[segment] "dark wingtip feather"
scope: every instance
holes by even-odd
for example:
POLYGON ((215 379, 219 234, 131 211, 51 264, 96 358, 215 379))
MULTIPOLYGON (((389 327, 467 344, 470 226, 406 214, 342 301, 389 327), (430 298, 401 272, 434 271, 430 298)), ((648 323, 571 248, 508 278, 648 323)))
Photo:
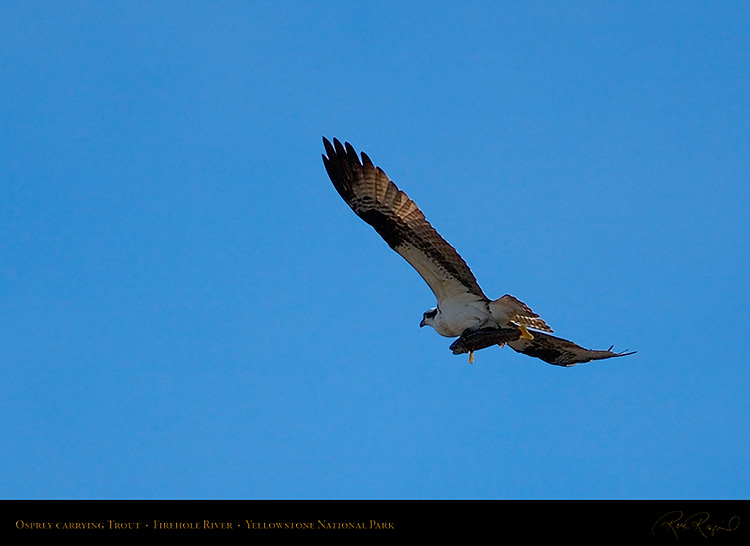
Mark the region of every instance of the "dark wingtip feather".
POLYGON ((349 142, 345 142, 346 155, 350 163, 353 167, 357 165, 357 167, 361 165, 359 157, 355 149, 349 142))
MULTIPOLYGON (((628 356, 634 354, 638 351, 633 351, 625 350, 620 352, 615 353, 615 356, 628 356)), ((614 347, 612 344, 607 351, 612 352, 612 351, 614 347)))
POLYGON ((374 167, 374 165, 372 161, 369 157, 365 152, 361 152, 360 154, 362 159, 362 164, 367 167, 374 167))
POLYGON ((332 143, 323 136, 323 141, 327 155, 322 156, 325 168, 335 188, 344 200, 351 205, 350 201, 352 196, 352 191, 350 179, 350 175, 351 168, 348 163, 346 152, 338 139, 334 138, 332 143))
POLYGON ((333 145, 331 143, 327 138, 323 137, 323 141, 326 153, 328 157, 328 159, 332 159, 335 154, 335 150, 333 145))

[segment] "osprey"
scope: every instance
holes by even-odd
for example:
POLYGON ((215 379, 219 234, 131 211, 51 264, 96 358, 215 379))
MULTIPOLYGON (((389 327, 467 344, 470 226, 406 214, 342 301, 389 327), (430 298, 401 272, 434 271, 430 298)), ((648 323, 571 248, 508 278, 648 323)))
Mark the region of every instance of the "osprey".
POLYGON ((326 170, 336 190, 357 215, 376 230, 389 246, 403 257, 424 279, 437 299, 437 306, 425 312, 419 327, 432 326, 440 336, 459 338, 450 347, 454 354, 469 353, 469 362, 473 363, 474 351, 497 344, 501 347, 506 344, 516 351, 556 365, 571 366, 578 363, 633 354, 628 352, 596 351, 583 348, 569 341, 542 332, 554 332, 543 319, 520 300, 508 294, 492 301, 484 294, 471 270, 455 249, 434 229, 414 202, 392 182, 380 167, 376 167, 363 151, 360 158, 348 142, 343 145, 336 139, 331 143, 323 137, 326 154, 322 156, 326 170))

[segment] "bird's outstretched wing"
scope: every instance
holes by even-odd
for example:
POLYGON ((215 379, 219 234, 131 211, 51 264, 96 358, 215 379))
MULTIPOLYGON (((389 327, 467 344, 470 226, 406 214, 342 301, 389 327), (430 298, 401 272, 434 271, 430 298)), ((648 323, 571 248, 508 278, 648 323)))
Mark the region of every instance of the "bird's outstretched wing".
POLYGON ((628 352, 614 353, 610 349, 605 351, 585 349, 570 341, 543 333, 535 331, 531 340, 523 337, 520 328, 486 328, 462 335, 449 347, 454 354, 471 353, 498 344, 502 345, 506 344, 518 352, 540 359, 551 364, 568 367, 580 363, 634 354, 634 352, 628 352))
POLYGON ((438 300, 438 305, 445 301, 459 299, 487 299, 470 269, 455 249, 439 235, 414 202, 388 178, 383 170, 375 166, 367 155, 363 152, 360 159, 350 143, 343 145, 336 139, 332 143, 323 138, 327 156, 323 155, 325 167, 336 190, 357 215, 374 228, 390 247, 406 259, 428 284, 438 300))
POLYGON ((579 363, 630 355, 635 352, 613 352, 611 346, 609 350, 592 350, 584 348, 568 340, 539 332, 534 332, 532 340, 521 338, 507 343, 514 351, 538 358, 550 364, 569 367, 579 363))

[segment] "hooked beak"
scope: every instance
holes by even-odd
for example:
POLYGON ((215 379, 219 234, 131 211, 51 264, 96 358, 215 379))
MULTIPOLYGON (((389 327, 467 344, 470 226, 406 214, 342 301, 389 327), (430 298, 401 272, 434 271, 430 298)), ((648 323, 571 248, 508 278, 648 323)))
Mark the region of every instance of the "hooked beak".
POLYGON ((423 318, 422 320, 419 325, 421 329, 423 327, 426 326, 425 320, 423 318))

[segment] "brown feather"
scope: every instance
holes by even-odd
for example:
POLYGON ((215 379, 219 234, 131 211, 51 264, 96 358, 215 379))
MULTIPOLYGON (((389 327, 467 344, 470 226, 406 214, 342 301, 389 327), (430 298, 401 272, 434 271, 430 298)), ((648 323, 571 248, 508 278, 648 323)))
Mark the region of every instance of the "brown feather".
POLYGON ((324 138, 325 153, 323 160, 326 170, 336 190, 358 216, 373 227, 389 246, 404 257, 417 271, 429 285, 438 300, 438 305, 441 301, 471 293, 479 299, 487 299, 469 267, 454 248, 435 230, 415 203, 391 181, 382 169, 375 166, 368 156, 362 152, 361 160, 352 146, 348 143, 342 144, 335 138, 332 143, 324 138))

